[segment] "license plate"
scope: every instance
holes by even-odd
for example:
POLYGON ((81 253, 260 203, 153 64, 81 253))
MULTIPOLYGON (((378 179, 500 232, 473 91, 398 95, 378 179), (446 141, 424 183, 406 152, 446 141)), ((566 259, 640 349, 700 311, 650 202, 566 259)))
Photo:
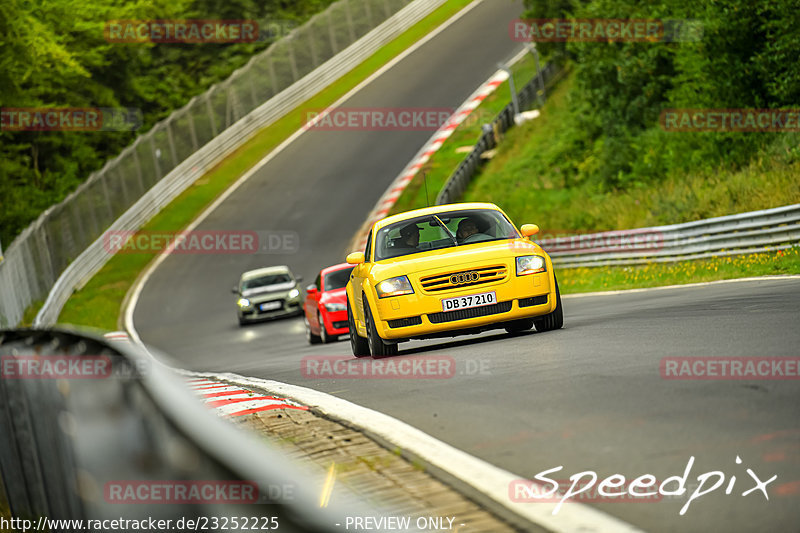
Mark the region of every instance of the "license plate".
POLYGON ((267 311, 281 308, 283 304, 279 301, 272 301, 274 302, 269 302, 263 303, 259 305, 259 309, 262 311, 267 311))
POLYGON ((497 303, 496 293, 492 291, 493 292, 480 293, 471 295, 442 299, 441 299, 443 311, 452 311, 489 305, 497 303))

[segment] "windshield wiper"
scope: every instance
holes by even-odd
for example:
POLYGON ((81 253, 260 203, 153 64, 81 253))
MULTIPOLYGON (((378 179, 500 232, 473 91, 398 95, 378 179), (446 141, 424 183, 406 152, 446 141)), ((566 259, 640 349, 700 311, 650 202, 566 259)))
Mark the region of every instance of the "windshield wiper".
POLYGON ((456 238, 445 224, 441 221, 437 215, 432 215, 438 222, 452 240, 453 244, 453 245, 458 246, 458 243, 456 238))

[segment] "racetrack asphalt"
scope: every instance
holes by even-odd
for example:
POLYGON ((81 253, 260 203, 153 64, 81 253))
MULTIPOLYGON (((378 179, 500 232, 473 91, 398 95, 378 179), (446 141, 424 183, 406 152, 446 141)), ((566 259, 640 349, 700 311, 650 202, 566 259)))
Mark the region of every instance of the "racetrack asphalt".
MULTIPOLYGON (((299 235, 299 250, 287 255, 174 254, 167 258, 144 286, 133 317, 141 339, 171 355, 179 367, 200 371, 222 371, 292 383, 321 390, 394 416, 454 446, 523 477, 562 465, 557 480, 588 469, 601 475, 624 474, 630 479, 649 472, 659 479, 682 474, 691 455, 696 457, 689 483, 700 473, 716 470, 738 478, 730 496, 718 490, 693 502, 684 516, 678 514, 687 498, 667 498, 659 502, 588 503, 643 529, 653 531, 796 531, 800 518, 800 429, 798 381, 694 381, 661 379, 658 366, 663 357, 730 356, 797 356, 800 343, 800 280, 765 280, 564 299, 566 329, 542 334, 532 332, 511 336, 497 332, 452 340, 403 343, 399 358, 410 355, 452 357, 458 372, 447 379, 321 379, 302 376, 301 358, 318 355, 350 355, 349 342, 310 347, 304 339, 302 319, 285 319, 239 328, 231 288, 242 271, 271 264, 287 264, 309 284, 321 267, 343 261, 344 249, 376 200, 433 132, 306 132, 251 177, 199 225, 198 230, 294 231, 299 235), (777 473, 777 480, 768 485, 769 502, 758 491, 741 497, 753 484, 746 467, 765 480, 777 473)), ((521 6, 504 0, 487 0, 355 95, 346 107, 455 107, 520 48, 507 35, 508 22, 520 15, 521 6)))

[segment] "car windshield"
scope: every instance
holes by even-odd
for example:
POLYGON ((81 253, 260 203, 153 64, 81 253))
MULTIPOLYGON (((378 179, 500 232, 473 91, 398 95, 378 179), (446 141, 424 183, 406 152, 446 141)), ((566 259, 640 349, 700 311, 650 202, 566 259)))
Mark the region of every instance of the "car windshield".
POLYGON ((471 209, 445 212, 401 221, 380 229, 376 235, 375 248, 375 261, 437 249, 519 237, 515 228, 501 212, 489 209, 471 209))
POLYGON ((289 275, 285 273, 280 273, 278 274, 270 274, 246 280, 242 282, 242 291, 271 285, 286 283, 292 281, 289 275))
POLYGON ((324 277, 324 284, 323 286, 325 291, 330 291, 344 288, 349 280, 349 277, 354 267, 349 267, 327 273, 324 277))

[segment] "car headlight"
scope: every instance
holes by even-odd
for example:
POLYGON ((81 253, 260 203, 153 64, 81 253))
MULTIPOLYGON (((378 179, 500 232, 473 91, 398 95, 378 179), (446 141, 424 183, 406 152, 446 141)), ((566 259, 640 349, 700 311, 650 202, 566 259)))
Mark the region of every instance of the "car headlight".
POLYGON ((249 300, 245 298, 241 298, 237 301, 237 305, 241 308, 251 307, 250 306, 251 304, 249 300))
POLYGON ((299 296, 300 294, 300 292, 297 288, 293 289, 288 293, 288 298, 295 298, 299 296))
POLYGON ((516 257, 516 274, 519 276, 545 272, 546 270, 546 262, 544 257, 536 255, 529 256, 516 257))
POLYGON ((410 294, 415 293, 407 276, 398 276, 400 277, 391 278, 378 283, 376 289, 379 298, 410 294))
POLYGON ((338 303, 328 303, 324 304, 325 309, 329 312, 343 311, 346 310, 346 304, 338 303))

